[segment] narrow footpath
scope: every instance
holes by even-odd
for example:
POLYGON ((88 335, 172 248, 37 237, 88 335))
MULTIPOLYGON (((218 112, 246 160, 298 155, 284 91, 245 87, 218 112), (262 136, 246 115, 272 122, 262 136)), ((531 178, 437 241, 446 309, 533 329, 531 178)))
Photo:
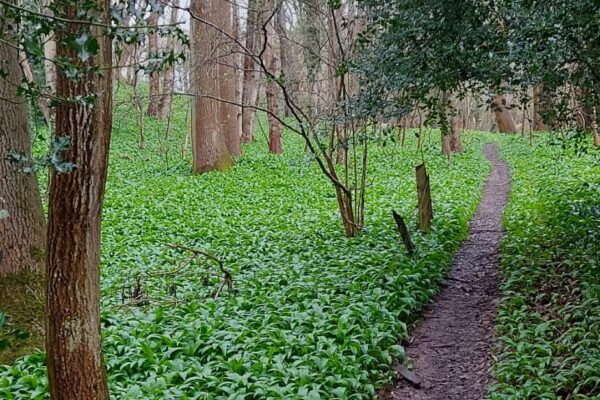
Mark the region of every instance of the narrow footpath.
POLYGON ((500 281, 498 269, 500 261, 500 243, 503 235, 502 226, 502 214, 507 201, 509 189, 508 165, 499 159, 496 144, 486 144, 484 153, 493 166, 485 188, 484 196, 475 215, 469 224, 469 236, 455 255, 452 268, 435 302, 411 334, 411 341, 406 347, 410 368, 416 375, 418 382, 411 383, 400 377, 396 386, 388 394, 386 398, 400 400, 480 400, 485 397, 486 389, 492 380, 490 372, 493 329, 497 312, 500 281))

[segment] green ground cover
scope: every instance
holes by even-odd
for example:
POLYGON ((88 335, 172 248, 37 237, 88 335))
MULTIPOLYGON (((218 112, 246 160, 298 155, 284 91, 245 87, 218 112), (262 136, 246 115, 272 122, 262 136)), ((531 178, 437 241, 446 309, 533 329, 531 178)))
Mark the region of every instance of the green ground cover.
POLYGON ((598 150, 591 150, 586 154, 576 156, 573 149, 550 146, 547 139, 540 139, 533 148, 519 138, 503 141, 501 155, 510 163, 512 182, 510 199, 505 214, 506 239, 503 244, 502 270, 504 275, 503 296, 498 319, 498 333, 501 347, 495 369, 498 382, 492 392, 491 399, 600 399, 600 162, 598 150))
MULTIPOLYGON (((440 155, 436 138, 424 153, 431 173, 435 220, 431 234, 414 234, 419 253, 413 260, 405 254, 391 215, 392 207, 413 221, 416 199, 413 167, 420 159, 412 141, 404 150, 397 145, 372 145, 367 202, 367 228, 357 239, 344 239, 332 187, 304 154, 302 142, 290 132, 284 135, 285 154, 278 158, 267 154, 265 139, 258 129, 257 142, 248 146, 232 171, 192 177, 188 160, 180 158, 180 148, 188 121, 185 103, 177 105, 169 139, 164 138, 164 123, 146 120, 146 149, 138 149, 134 113, 118 101, 102 232, 102 323, 111 394, 114 399, 251 399, 284 398, 295 399, 369 399, 391 379, 391 360, 404 357, 397 339, 406 338, 407 326, 435 292, 477 206, 489 167, 482 153, 480 140, 474 135, 466 135, 467 151, 455 157, 451 167, 440 155), (175 274, 163 275, 180 267, 190 254, 168 246, 175 243, 207 249, 223 260, 233 276, 233 291, 224 288, 217 300, 211 298, 222 277, 206 262, 196 261, 175 274), (139 282, 145 306, 122 306, 139 282)), ((35 353, 0 369, 0 397, 4 399, 44 399, 47 395, 43 353, 35 353)))

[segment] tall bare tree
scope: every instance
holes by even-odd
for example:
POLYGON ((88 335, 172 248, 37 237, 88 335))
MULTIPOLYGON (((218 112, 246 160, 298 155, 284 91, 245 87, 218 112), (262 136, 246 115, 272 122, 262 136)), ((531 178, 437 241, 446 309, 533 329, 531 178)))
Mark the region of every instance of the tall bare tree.
MULTIPOLYGON (((47 262, 47 332, 46 343, 49 391, 53 400, 93 399, 104 400, 109 399, 108 388, 101 347, 99 298, 100 250, 100 225, 108 163, 108 154, 112 120, 112 74, 95 73, 95 68, 104 69, 112 67, 112 43, 101 24, 110 24, 110 0, 103 0, 95 3, 86 16, 100 22, 86 28, 99 46, 96 54, 83 60, 70 43, 73 37, 81 37, 82 24, 73 22, 67 23, 57 34, 57 56, 71 63, 82 71, 82 79, 72 80, 63 68, 58 68, 56 92, 58 97, 65 100, 59 103, 56 110, 56 135, 69 137, 70 145, 61 155, 65 161, 76 164, 76 169, 66 174, 53 170, 49 193, 49 208, 47 262), (79 100, 91 97, 95 98, 94 105, 79 100)), ((76 1, 70 0, 63 3, 58 18, 70 21, 82 19, 81 8, 76 1)))

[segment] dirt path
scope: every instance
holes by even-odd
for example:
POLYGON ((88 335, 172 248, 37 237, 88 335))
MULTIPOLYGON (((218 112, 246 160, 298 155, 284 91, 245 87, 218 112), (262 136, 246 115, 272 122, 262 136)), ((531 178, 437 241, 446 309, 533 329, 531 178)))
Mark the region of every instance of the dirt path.
POLYGON ((489 371, 493 328, 496 315, 499 290, 499 278, 497 270, 500 258, 499 247, 502 236, 502 213, 507 201, 509 186, 508 166, 499 159, 496 144, 486 144, 485 154, 493 165, 479 209, 469 225, 469 236, 455 256, 452 268, 434 304, 412 333, 412 341, 405 349, 421 385, 418 389, 400 378, 396 387, 388 395, 388 399, 407 400, 479 400, 485 397, 487 386, 492 382, 489 371))

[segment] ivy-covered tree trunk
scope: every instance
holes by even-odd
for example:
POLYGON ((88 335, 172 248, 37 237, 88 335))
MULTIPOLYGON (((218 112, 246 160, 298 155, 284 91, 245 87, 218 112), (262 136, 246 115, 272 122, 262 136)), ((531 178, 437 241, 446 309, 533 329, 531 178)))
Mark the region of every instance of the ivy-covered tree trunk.
MULTIPOLYGON (((149 87, 149 100, 147 112, 147 115, 154 117, 160 117, 160 76, 158 71, 153 71, 150 76, 149 87)), ((148 23, 152 30, 149 34, 148 39, 148 57, 155 57, 158 52, 158 36, 156 31, 158 28, 158 15, 156 12, 152 12, 148 20, 148 23)))
MULTIPOLYGON (((97 41, 98 49, 84 62, 71 44, 73 37, 84 37, 81 24, 69 23, 57 35, 57 56, 72 63, 81 70, 86 69, 81 79, 75 80, 68 77, 63 68, 58 69, 56 95, 63 99, 56 108, 56 139, 66 136, 71 143, 60 155, 63 161, 76 164, 76 169, 67 173, 52 172, 49 199, 48 241, 47 256, 47 335, 46 342, 49 391, 53 400, 93 399, 107 400, 109 395, 101 348, 99 296, 101 211, 104 197, 112 119, 112 74, 92 71, 94 67, 105 68, 112 66, 112 44, 104 29, 96 25, 89 29, 90 40, 97 41), (80 100, 94 96, 93 104, 80 100)), ((62 6, 59 17, 68 20, 82 19, 78 2, 70 1, 62 6)), ((95 2, 97 10, 88 10, 105 24, 109 23, 110 1, 95 2)))
MULTIPOLYGON (((192 19, 191 28, 191 58, 193 66, 192 79, 192 86, 196 95, 193 99, 192 112, 192 135, 193 173, 202 173, 215 170, 220 171, 227 171, 233 164, 233 160, 227 149, 220 121, 220 90, 218 60, 214 59, 213 44, 221 38, 219 33, 212 27, 196 19, 192 19)), ((223 21, 218 21, 219 9, 222 5, 219 0, 191 0, 191 14, 214 24, 219 24, 223 21)))
POLYGON ((18 54, 12 43, 12 32, 2 31, 4 41, 0 43, 0 58, 3 62, 0 68, 7 75, 0 79, 0 245, 0 276, 25 270, 42 271, 45 248, 45 224, 38 184, 35 174, 23 172, 21 165, 9 159, 18 154, 31 158, 32 146, 32 138, 29 131, 27 103, 24 98, 17 96, 17 88, 12 82, 21 82, 22 73, 18 63, 18 54))

